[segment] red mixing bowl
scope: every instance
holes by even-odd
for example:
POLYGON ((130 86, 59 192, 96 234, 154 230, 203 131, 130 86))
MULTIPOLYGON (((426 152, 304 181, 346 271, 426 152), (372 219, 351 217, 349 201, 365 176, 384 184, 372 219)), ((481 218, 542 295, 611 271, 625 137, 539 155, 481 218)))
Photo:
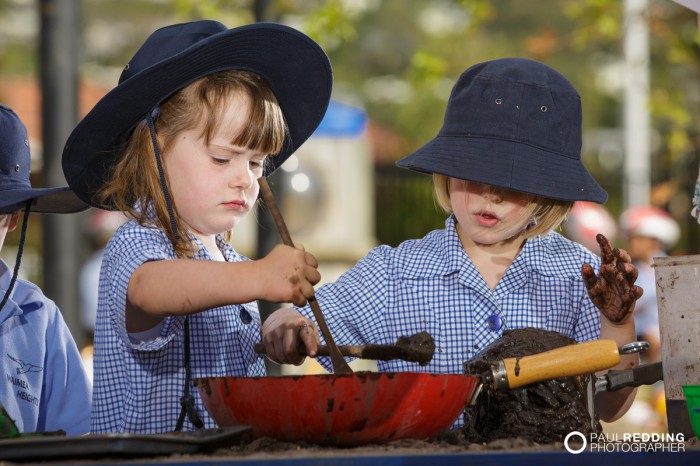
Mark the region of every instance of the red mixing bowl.
POLYGON ((220 427, 247 425, 252 427, 251 435, 255 438, 264 436, 286 441, 304 441, 324 445, 346 446, 370 443, 381 443, 404 438, 424 439, 434 436, 454 423, 469 401, 480 379, 473 376, 453 374, 356 372, 351 374, 268 377, 217 377, 197 379, 196 384, 207 411, 220 427))

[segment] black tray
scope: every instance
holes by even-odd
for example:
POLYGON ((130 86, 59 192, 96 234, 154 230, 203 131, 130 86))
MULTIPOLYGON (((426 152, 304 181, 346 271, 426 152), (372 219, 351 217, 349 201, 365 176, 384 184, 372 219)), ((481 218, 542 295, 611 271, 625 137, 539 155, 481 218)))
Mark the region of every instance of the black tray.
POLYGON ((21 461, 30 461, 42 459, 54 460, 72 458, 136 457, 205 452, 233 445, 252 429, 249 425, 215 429, 205 429, 189 432, 172 432, 157 434, 135 434, 125 433, 103 434, 89 434, 82 436, 42 436, 0 440, 0 460, 21 461))

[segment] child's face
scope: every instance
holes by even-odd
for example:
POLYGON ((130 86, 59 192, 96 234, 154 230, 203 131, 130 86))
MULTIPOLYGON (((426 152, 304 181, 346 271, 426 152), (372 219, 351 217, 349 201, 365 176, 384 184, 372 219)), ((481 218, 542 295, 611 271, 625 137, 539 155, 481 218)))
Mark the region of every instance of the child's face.
POLYGON ((530 196, 526 194, 494 187, 489 185, 450 178, 449 183, 450 202, 462 235, 478 244, 488 245, 497 244, 511 239, 520 235, 531 220, 528 207, 530 196))
POLYGON ((179 215, 197 237, 210 236, 231 230, 254 206, 259 190, 257 179, 263 174, 263 165, 266 155, 231 143, 239 133, 249 117, 250 109, 250 101, 247 95, 234 93, 226 105, 226 109, 218 131, 212 135, 209 145, 204 142, 202 125, 177 135, 163 157, 167 170, 173 199, 179 215))

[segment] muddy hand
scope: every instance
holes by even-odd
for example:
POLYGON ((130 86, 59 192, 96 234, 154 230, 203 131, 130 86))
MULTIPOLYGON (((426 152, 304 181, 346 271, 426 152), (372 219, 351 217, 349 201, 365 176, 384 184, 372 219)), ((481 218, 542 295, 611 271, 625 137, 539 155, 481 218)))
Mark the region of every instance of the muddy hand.
POLYGON ((643 292, 641 288, 634 285, 638 275, 637 269, 632 265, 630 257, 626 251, 611 247, 610 243, 604 235, 598 234, 596 239, 601 249, 601 262, 600 273, 596 276, 595 272, 590 264, 583 264, 581 273, 591 299, 594 304, 606 318, 615 323, 620 322, 628 316, 633 309, 634 302, 641 297, 643 292))
POLYGON ((268 255, 257 261, 261 266, 259 285, 260 289, 258 296, 263 299, 273 302, 286 303, 290 302, 298 306, 306 306, 307 299, 314 296, 314 285, 319 282, 321 276, 317 269, 318 264, 315 258, 304 250, 303 246, 292 247, 284 245, 276 245, 268 255))

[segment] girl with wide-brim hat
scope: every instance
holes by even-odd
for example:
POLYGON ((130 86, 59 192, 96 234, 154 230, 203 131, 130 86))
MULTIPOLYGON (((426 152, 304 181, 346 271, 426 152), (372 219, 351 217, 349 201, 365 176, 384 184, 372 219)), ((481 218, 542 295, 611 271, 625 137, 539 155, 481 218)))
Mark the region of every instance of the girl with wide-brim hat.
MULTIPOLYGON (((280 245, 264 258, 253 262, 237 254, 228 241, 231 230, 256 204, 259 177, 272 172, 311 135, 325 114, 332 88, 331 66, 323 50, 305 34, 281 24, 258 23, 230 29, 218 22, 205 20, 160 28, 149 37, 126 66, 118 84, 83 119, 68 138, 63 155, 63 169, 69 184, 80 198, 93 206, 125 212, 131 219, 118 229, 108 244, 102 266, 95 336, 92 432, 130 431, 148 433, 216 426, 191 388, 192 378, 205 376, 264 375, 264 360, 252 350, 260 334, 260 319, 255 299, 303 304, 320 278, 314 258, 300 249, 280 245)), ((291 338, 299 324, 310 321, 300 317, 282 338, 291 338)))

